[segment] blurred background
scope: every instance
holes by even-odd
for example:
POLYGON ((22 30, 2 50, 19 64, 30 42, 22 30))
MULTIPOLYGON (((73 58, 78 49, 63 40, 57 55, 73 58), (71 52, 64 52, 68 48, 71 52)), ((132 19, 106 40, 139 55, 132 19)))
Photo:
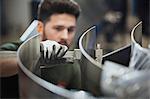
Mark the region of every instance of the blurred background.
MULTIPOLYGON (((149 8, 150 3, 149 0, 74 0, 76 1, 80 4, 82 11, 81 15, 79 18, 77 31, 77 35, 75 39, 76 44, 78 41, 78 37, 86 30, 90 27, 94 25, 98 26, 97 27, 95 34, 90 34, 91 42, 99 42, 103 44, 101 46, 103 50, 104 48, 104 53, 107 53, 124 46, 130 43, 130 33, 132 29, 139 21, 143 21, 143 35, 145 44, 150 43, 149 41, 150 33, 150 23, 149 12, 150 6, 149 8)), ((37 19, 37 8, 40 1, 41 0, 0 0, 0 45, 7 42, 18 41, 20 37, 31 23, 33 20, 37 19)))

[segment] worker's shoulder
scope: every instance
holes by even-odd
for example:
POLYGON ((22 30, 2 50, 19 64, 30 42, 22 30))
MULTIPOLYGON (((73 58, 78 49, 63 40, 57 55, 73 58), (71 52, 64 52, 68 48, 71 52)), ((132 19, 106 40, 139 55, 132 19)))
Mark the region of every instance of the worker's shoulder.
POLYGON ((11 42, 5 43, 0 46, 0 51, 7 51, 5 50, 12 51, 17 51, 17 50, 22 43, 23 42, 17 41, 19 42, 11 42))

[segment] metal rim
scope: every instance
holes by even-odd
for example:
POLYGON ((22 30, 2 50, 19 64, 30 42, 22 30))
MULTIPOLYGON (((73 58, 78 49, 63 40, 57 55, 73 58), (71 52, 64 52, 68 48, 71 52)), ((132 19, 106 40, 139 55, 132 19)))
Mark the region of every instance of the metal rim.
POLYGON ((136 41, 134 37, 135 31, 142 23, 142 21, 141 21, 132 29, 131 34, 131 40, 134 45, 135 43, 136 48, 144 52, 145 53, 149 53, 149 50, 145 48, 144 48, 138 43, 136 41))
POLYGON ((39 36, 39 34, 36 35, 27 40, 22 44, 21 45, 17 51, 17 58, 19 66, 24 73, 31 79, 39 85, 52 92, 58 95, 68 98, 72 97, 73 94, 74 93, 68 90, 57 86, 49 82, 48 82, 37 76, 27 69, 22 63, 19 57, 19 53, 24 44, 27 43, 27 42, 35 37, 39 36))
POLYGON ((88 33, 90 33, 88 32, 96 28, 96 26, 93 26, 91 27, 84 32, 81 36, 79 40, 79 47, 81 51, 81 52, 90 62, 96 66, 101 69, 103 69, 101 64, 91 57, 84 49, 82 43, 84 36, 88 33))

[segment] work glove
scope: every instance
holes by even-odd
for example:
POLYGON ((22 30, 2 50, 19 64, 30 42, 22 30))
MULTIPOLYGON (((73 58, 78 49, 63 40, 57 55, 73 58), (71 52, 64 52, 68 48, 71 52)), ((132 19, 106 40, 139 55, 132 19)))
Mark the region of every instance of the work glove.
POLYGON ((47 40, 45 41, 40 42, 41 49, 43 53, 44 59, 54 59, 59 58, 63 56, 64 56, 68 49, 68 47, 64 45, 62 45, 56 42, 56 41, 47 40))

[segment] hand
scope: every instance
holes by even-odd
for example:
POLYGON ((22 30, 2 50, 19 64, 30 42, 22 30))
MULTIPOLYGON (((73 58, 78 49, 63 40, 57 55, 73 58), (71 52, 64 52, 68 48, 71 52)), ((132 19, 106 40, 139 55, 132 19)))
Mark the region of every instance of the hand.
POLYGON ((68 47, 64 45, 62 45, 56 42, 56 41, 47 40, 45 41, 40 42, 40 44, 43 50, 44 58, 45 59, 49 58, 47 59, 53 59, 58 58, 64 56, 66 52, 68 49, 68 47))

